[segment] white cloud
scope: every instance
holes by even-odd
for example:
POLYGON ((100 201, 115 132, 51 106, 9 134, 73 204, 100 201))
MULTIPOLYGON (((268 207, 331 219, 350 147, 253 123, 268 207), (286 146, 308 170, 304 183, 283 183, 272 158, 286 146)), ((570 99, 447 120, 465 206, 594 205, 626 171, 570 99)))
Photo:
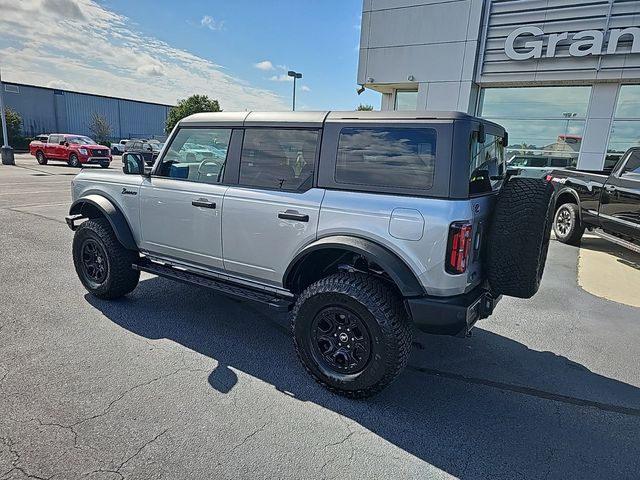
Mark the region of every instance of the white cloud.
POLYGON ((136 70, 138 74, 154 77, 161 77, 165 75, 163 66, 159 65, 149 64, 139 66, 136 70))
POLYGON ((213 17, 209 15, 206 15, 202 17, 201 22, 201 26, 202 26, 214 31, 222 29, 224 25, 224 21, 216 21, 213 17))
POLYGON ((306 85, 302 85, 301 90, 305 92, 310 92, 311 90, 311 88, 306 85))
POLYGON ((286 74, 281 74, 279 75, 273 75, 273 76, 269 78, 269 80, 274 81, 283 82, 292 81, 294 77, 290 77, 286 74))
POLYGON ((126 17, 110 10, 92 0, 0 0, 0 55, 4 80, 20 83, 47 85, 61 82, 83 92, 130 98, 154 102, 173 104, 179 99, 197 93, 206 94, 220 101, 222 108, 228 111, 239 110, 282 110, 287 108, 284 100, 270 90, 253 86, 247 82, 228 73, 224 68, 212 61, 174 47, 153 37, 137 32, 133 23, 126 17))
POLYGON ((265 71, 273 70, 275 68, 274 67, 271 61, 265 60, 254 64, 255 68, 265 71))

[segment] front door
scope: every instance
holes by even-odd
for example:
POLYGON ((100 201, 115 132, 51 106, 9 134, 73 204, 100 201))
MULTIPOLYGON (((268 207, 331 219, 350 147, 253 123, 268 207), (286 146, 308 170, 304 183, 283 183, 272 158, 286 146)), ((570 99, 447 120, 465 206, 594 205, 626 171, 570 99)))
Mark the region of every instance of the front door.
POLYGON ((605 230, 612 232, 637 238, 640 234, 640 149, 629 151, 621 169, 610 176, 605 185, 602 194, 599 212, 601 224, 605 230))
POLYGON ((301 129, 246 128, 240 163, 239 186, 230 187, 225 196, 223 223, 224 264, 227 272, 277 286, 282 286, 283 275, 290 262, 299 250, 316 238, 318 217, 325 190, 313 188, 313 176, 320 137, 318 130, 301 129))
POLYGON ((223 270, 222 249, 222 215, 224 198, 227 187, 222 183, 225 164, 232 132, 230 128, 192 128, 180 128, 171 142, 160 164, 156 166, 151 177, 143 182, 140 192, 142 250, 176 259, 184 263, 223 270), (186 154, 193 147, 215 150, 218 154, 202 162, 192 161, 193 157, 186 154))

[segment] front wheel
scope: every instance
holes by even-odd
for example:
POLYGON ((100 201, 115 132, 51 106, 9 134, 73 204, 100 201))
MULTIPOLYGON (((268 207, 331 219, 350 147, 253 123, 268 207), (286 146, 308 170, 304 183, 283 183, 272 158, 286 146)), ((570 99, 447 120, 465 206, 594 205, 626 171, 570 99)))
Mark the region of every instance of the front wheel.
POLYGON ((322 279, 309 286, 299 297, 292 312, 292 326, 296 351, 304 367, 319 383, 335 393, 352 398, 363 398, 377 393, 393 381, 406 365, 411 346, 412 334, 411 323, 400 297, 392 288, 380 280, 360 273, 338 273, 322 279))
POLYGON ((138 258, 137 252, 126 249, 117 239, 108 221, 104 218, 89 219, 80 225, 76 231, 73 241, 73 257, 75 269, 80 280, 85 288, 94 296, 104 299, 115 299, 121 297, 134 290, 139 280, 140 272, 131 268, 138 258))
POLYGON ((578 246, 584 233, 585 229, 581 224, 580 220, 579 207, 573 203, 565 203, 558 208, 555 215, 553 225, 554 233, 559 241, 571 245, 578 246))
POLYGON ((72 153, 71 153, 69 158, 68 165, 72 167, 77 168, 81 166, 81 164, 77 155, 78 154, 72 153))

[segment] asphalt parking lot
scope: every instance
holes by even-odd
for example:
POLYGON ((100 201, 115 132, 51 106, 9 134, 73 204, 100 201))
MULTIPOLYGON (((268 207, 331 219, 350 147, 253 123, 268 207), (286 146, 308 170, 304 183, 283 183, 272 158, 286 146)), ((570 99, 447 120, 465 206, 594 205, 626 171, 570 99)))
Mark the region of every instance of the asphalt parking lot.
POLYGON ((471 338, 461 339, 417 334, 409 368, 391 387, 372 399, 356 402, 332 395, 311 381, 295 358, 286 317, 260 307, 217 296, 208 291, 149 276, 124 300, 109 303, 88 296, 75 275, 70 254, 72 234, 63 221, 69 205, 69 183, 76 170, 63 165, 38 166, 30 156, 18 155, 16 167, 0 166, 0 479, 249 478, 451 478, 534 479, 639 478, 640 461, 640 308, 615 303, 583 291, 577 284, 578 249, 553 241, 541 291, 531 300, 504 298, 493 317, 480 323, 471 338))

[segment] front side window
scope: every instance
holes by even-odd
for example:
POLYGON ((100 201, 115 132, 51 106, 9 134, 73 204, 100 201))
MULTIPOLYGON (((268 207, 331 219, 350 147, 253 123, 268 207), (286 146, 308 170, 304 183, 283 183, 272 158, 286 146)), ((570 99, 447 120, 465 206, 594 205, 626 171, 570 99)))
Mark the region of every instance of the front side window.
POLYGON ((241 159, 239 184, 270 189, 295 191, 311 188, 319 134, 317 130, 305 130, 261 128, 245 129, 241 159))
POLYGON ((173 139, 164 156, 157 174, 159 176, 204 183, 222 183, 223 176, 232 129, 226 128, 181 128, 173 139))
MULTIPOLYGON (((499 190, 504 178, 506 171, 504 148, 501 137, 489 134, 485 134, 485 142, 480 144, 477 140, 477 132, 473 132, 471 140, 471 153, 469 191, 470 196, 499 190)), ((528 157, 522 162, 518 162, 522 166, 533 166, 540 159, 528 157)), ((548 165, 546 157, 541 163, 540 167, 548 165)))
POLYGON ((345 184, 426 190, 433 186, 436 148, 436 130, 429 128, 376 127, 366 128, 342 128, 339 139, 335 178, 335 182, 345 184))

